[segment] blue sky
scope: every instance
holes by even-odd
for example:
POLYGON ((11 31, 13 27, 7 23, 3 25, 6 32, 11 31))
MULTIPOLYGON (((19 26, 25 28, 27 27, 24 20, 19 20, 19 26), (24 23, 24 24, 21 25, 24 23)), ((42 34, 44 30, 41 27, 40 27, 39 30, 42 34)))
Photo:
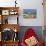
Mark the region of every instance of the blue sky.
POLYGON ((32 13, 32 14, 36 14, 37 10, 36 12, 36 9, 23 9, 23 13, 27 14, 32 13))

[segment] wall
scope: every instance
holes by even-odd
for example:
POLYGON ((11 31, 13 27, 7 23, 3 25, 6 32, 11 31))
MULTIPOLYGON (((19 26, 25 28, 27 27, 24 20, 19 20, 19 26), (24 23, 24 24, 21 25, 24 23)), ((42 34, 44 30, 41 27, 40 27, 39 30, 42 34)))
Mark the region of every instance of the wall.
MULTIPOLYGON (((43 9, 42 2, 44 1, 40 0, 20 0, 22 1, 18 0, 17 3, 18 1, 18 5, 16 5, 20 7, 19 11, 20 10, 19 22, 20 26, 35 26, 37 27, 31 27, 37 29, 35 30, 41 42, 44 40, 42 40, 43 36, 42 38, 43 33, 42 35, 43 32, 42 27, 38 27, 41 26, 43 26, 44 22, 43 24, 44 17, 43 19, 44 15, 43 17, 43 9), (22 15, 23 15, 22 12, 23 14, 23 9, 36 9, 37 11, 37 18, 35 19, 24 19, 22 15)), ((8 6, 14 6, 15 3, 14 2, 15 0, 14 1, 12 0, 7 1, 9 0, 0 0, 0 6, 5 7, 3 6, 8 7, 6 6, 10 7, 8 6)), ((24 30, 24 29, 19 32, 21 33, 26 30, 24 30)), ((23 28, 21 27, 20 27, 21 29, 23 28)), ((25 28, 27 27, 23 27, 25 28)))
MULTIPOLYGON (((43 24, 43 9, 42 2, 44 1, 40 0, 20 0, 22 1, 18 0, 17 1, 18 4, 16 5, 20 7, 20 11, 21 15, 20 13, 21 16, 19 18, 19 22, 20 26, 43 26, 44 22, 43 24), (22 15, 23 11, 22 13, 23 9, 36 9, 37 11, 37 18, 35 19, 24 19, 22 15)), ((10 1, 6 0, 0 0, 0 6, 4 7, 5 5, 5 7, 14 6, 15 5, 14 1, 16 0, 8 0, 10 1)))
MULTIPOLYGON (((42 0, 27 0, 29 1, 26 0, 24 2, 23 0, 22 9, 36 9, 37 11, 37 18, 35 19, 24 19, 23 16, 20 16, 20 22, 21 24, 19 25, 26 26, 43 26, 44 22, 43 24, 43 11, 42 0)), ((22 15, 22 14, 21 13, 21 15, 22 15)))
POLYGON ((16 0, 0 0, 0 5, 1 7, 5 7, 14 6, 14 1, 16 0))

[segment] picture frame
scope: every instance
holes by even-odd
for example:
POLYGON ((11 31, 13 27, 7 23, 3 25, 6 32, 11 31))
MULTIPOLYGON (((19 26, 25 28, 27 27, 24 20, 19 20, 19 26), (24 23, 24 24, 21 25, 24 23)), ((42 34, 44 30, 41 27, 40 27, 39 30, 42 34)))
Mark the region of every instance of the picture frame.
POLYGON ((2 15, 9 15, 9 10, 2 10, 2 15))
POLYGON ((37 15, 37 10, 35 9, 23 9, 23 18, 26 19, 35 19, 37 15))
POLYGON ((17 11, 15 10, 10 10, 9 13, 11 15, 16 15, 17 13, 17 11))

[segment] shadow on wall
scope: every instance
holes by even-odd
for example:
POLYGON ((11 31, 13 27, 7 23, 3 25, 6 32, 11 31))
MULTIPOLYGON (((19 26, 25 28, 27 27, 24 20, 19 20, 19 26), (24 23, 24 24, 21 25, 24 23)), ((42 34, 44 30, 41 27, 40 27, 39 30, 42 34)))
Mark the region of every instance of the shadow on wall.
POLYGON ((41 26, 21 26, 20 28, 19 37, 20 43, 22 39, 26 30, 29 28, 31 28, 35 31, 40 42, 43 43, 43 31, 41 26))

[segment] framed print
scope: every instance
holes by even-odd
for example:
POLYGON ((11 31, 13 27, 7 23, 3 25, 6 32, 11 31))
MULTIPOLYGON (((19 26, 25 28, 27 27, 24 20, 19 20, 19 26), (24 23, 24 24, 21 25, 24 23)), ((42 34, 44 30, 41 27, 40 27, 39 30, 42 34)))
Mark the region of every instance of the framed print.
POLYGON ((2 10, 2 15, 9 15, 9 10, 2 10))
POLYGON ((13 13, 11 10, 10 15, 14 15, 14 11, 13 13))
POLYGON ((17 11, 15 10, 10 10, 9 13, 11 15, 16 15, 17 13, 17 11))
POLYGON ((37 10, 35 9, 23 9, 23 18, 27 19, 34 18, 32 19, 36 18, 37 14, 37 10))
POLYGON ((16 15, 18 13, 16 12, 12 12, 11 10, 10 15, 16 15))

